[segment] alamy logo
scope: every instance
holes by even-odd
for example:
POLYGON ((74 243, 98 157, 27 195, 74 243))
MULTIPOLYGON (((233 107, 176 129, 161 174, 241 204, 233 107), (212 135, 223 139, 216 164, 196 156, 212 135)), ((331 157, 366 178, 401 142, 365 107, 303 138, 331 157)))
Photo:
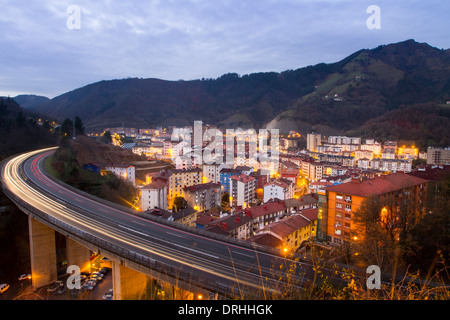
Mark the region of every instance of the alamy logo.
POLYGON ((203 125, 201 121, 195 121, 193 132, 193 144, 191 137, 191 130, 188 128, 175 128, 171 137, 171 142, 179 142, 176 146, 174 154, 172 154, 172 162, 177 163, 180 161, 186 161, 191 162, 196 165, 211 164, 223 164, 224 162, 228 165, 239 164, 246 164, 252 166, 258 164, 260 168, 268 169, 271 171, 278 171, 279 159, 279 129, 260 129, 258 133, 253 129, 226 129, 225 136, 221 130, 214 128, 203 130, 203 125))
POLYGON ((367 14, 371 14, 367 20, 366 21, 367 28, 371 30, 376 29, 381 29, 381 10, 379 6, 375 5, 371 5, 366 9, 367 14))
POLYGON ((366 281, 366 285, 369 290, 377 289, 381 289, 381 273, 380 268, 376 265, 372 265, 367 268, 366 273, 371 275, 369 276, 368 276, 366 281))
POLYGON ((69 30, 80 29, 81 29, 81 9, 79 6, 75 5, 71 5, 67 7, 66 12, 69 15, 66 21, 66 25, 69 30))
POLYGON ((81 274, 79 266, 75 265, 70 265, 67 269, 67 273, 70 274, 70 275, 67 280, 66 284, 68 289, 72 290, 73 289, 80 289, 81 287, 81 274))

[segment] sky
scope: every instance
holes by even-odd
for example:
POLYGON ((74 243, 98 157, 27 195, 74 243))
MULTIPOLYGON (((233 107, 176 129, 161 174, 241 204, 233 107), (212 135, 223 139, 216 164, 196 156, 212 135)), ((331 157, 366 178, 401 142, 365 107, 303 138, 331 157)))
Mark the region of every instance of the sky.
POLYGON ((450 1, 422 0, 233 0, 149 0, 131 1, 95 0, 57 0, 0 0, 0 96, 15 96, 19 94, 36 94, 51 98, 98 81, 132 77, 171 80, 189 80, 205 78, 216 78, 231 72, 243 75, 258 72, 280 72, 322 63, 336 62, 361 49, 371 49, 383 45, 411 39, 442 49, 450 49, 450 1))

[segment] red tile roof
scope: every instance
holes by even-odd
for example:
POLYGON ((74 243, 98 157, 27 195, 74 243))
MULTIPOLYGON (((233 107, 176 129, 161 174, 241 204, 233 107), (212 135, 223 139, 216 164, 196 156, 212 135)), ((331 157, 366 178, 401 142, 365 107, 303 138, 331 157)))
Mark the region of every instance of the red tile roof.
POLYGON ((231 176, 230 179, 231 179, 242 182, 247 183, 247 182, 255 180, 255 178, 250 176, 248 176, 244 174, 238 174, 240 175, 231 176))
POLYGON ((346 194, 364 197, 373 196, 384 194, 409 187, 415 185, 425 183, 429 180, 422 179, 403 173, 392 174, 383 176, 372 179, 364 180, 354 180, 350 182, 325 188, 326 191, 346 194))
POLYGON ((300 215, 296 215, 289 218, 280 220, 279 222, 273 223, 266 227, 266 229, 270 229, 270 232, 275 234, 283 238, 284 238, 298 230, 307 226, 311 223, 309 221, 300 215))
POLYGON ((283 244, 281 240, 270 234, 260 234, 255 236, 251 237, 250 241, 254 242, 261 245, 268 246, 274 248, 281 248, 283 244))
POLYGON ((262 205, 257 206, 246 209, 246 212, 251 215, 251 216, 254 220, 257 217, 286 210, 286 207, 284 201, 278 200, 276 201, 270 201, 262 205))
POLYGON ((302 210, 300 214, 308 219, 308 220, 313 221, 318 219, 318 208, 312 208, 310 209, 306 209, 302 210))
POLYGON ((416 177, 428 180, 437 181, 441 181, 449 177, 450 177, 450 165, 439 166, 435 165, 425 165, 427 166, 422 166, 413 171, 409 172, 408 174, 416 177))
POLYGON ((158 180, 155 181, 143 187, 143 189, 162 189, 166 187, 167 185, 164 181, 158 180))

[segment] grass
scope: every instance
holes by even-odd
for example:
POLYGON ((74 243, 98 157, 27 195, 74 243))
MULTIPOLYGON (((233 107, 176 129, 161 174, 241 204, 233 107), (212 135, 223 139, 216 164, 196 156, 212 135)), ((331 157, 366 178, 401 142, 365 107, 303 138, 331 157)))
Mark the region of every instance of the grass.
POLYGON ((60 179, 60 176, 58 172, 54 169, 52 165, 54 156, 52 155, 48 157, 44 160, 44 167, 47 172, 54 177, 58 179, 60 179))

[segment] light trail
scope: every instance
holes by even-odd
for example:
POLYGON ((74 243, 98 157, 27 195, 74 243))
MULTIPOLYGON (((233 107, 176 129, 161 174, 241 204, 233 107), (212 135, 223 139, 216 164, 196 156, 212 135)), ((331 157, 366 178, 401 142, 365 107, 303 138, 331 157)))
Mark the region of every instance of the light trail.
MULTIPOLYGON (((126 227, 128 231, 122 230, 124 226, 111 224, 88 216, 66 206, 30 185, 29 181, 30 177, 26 178, 21 166, 30 159, 38 155, 32 162, 31 169, 35 177, 50 188, 55 190, 73 200, 79 200, 80 196, 55 184, 52 180, 43 175, 38 166, 39 161, 55 149, 51 148, 27 153, 13 158, 5 164, 1 174, 3 182, 7 189, 30 205, 49 215, 82 231, 125 248, 127 247, 139 254, 146 256, 154 255, 179 265, 187 266, 213 275, 222 279, 226 279, 233 283, 245 284, 250 287, 260 289, 261 278, 253 273, 240 270, 238 278, 233 267, 202 257, 218 258, 218 256, 181 246, 167 241, 167 246, 163 246, 152 240, 152 235, 126 227), (195 252, 196 256, 192 254, 185 251, 195 252), (180 247, 179 251, 172 247, 180 247), (247 279, 255 279, 250 281, 247 279)), ((83 198, 82 201, 89 201, 108 210, 125 217, 138 218, 89 199, 83 198)), ((186 235, 189 233, 165 226, 158 225, 158 227, 165 228, 174 232, 186 235)), ((158 223, 139 218, 141 222, 145 221, 147 225, 151 224, 155 225, 158 223)), ((249 248, 245 250, 252 252, 249 248)))

